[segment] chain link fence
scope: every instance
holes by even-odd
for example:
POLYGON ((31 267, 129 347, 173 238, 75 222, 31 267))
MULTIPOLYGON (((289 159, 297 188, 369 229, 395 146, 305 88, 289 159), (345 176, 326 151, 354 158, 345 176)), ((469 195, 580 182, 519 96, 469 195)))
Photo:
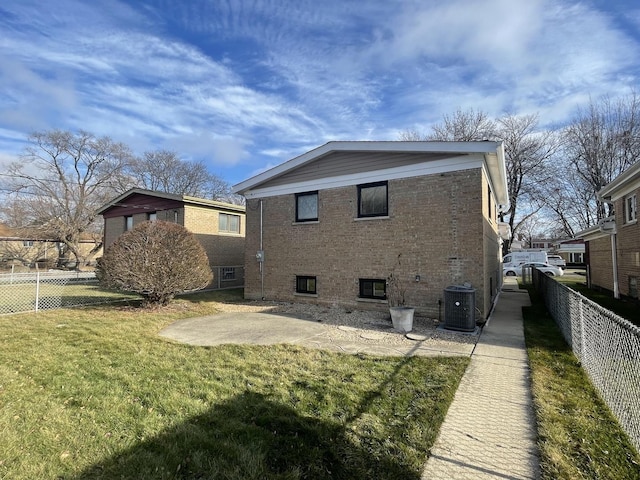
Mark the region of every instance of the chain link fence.
POLYGON ((26 273, 14 273, 0 274, 0 314, 5 314, 52 309, 94 304, 126 299, 132 297, 125 294, 106 290, 99 287, 98 282, 93 272, 43 272, 37 271, 26 273))
POLYGON ((640 450, 640 328, 535 269, 533 273, 533 284, 543 298, 548 311, 560 328, 565 338, 595 386, 628 435, 638 451, 640 450))
MULTIPOLYGON (((13 272, 0 274, 0 315, 7 314, 88 305, 139 298, 138 296, 107 290, 100 287, 94 272, 66 272, 62 271, 48 272, 35 271, 18 273, 13 272)), ((210 289, 241 288, 244 284, 244 266, 216 266, 212 268, 215 277, 210 289)))

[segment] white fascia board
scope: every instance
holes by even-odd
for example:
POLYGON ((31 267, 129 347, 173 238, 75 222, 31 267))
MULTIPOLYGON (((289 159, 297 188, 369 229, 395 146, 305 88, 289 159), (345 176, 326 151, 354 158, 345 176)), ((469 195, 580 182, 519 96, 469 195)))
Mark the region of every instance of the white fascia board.
POLYGON ((248 199, 269 197, 316 190, 321 190, 368 183, 387 180, 391 180, 458 171, 477 168, 483 168, 483 157, 478 155, 464 155, 441 160, 432 161, 380 170, 368 171, 352 174, 293 183, 245 191, 244 196, 248 199))
POLYGON ((484 154, 485 161, 488 171, 488 177, 493 191, 499 205, 501 211, 507 211, 509 207, 508 182, 507 178, 503 144, 502 142, 486 142, 493 143, 494 149, 484 154))
MULTIPOLYGON (((334 151, 347 151, 403 153, 418 153, 487 154, 495 153, 502 150, 502 142, 481 141, 473 142, 433 142, 411 141, 404 142, 398 141, 333 141, 325 144, 235 185, 231 188, 233 193, 246 195, 247 191, 267 181, 277 177, 306 163, 314 160, 334 151)), ((502 159, 504 159, 504 155, 502 151, 502 159)))
POLYGON ((630 193, 634 190, 640 188, 640 162, 637 162, 630 167, 611 182, 603 187, 598 193, 598 198, 603 201, 614 201, 630 193))
POLYGON ((598 238, 605 237, 605 236, 609 237, 610 235, 601 231, 600 227, 597 225, 579 232, 575 234, 575 238, 580 238, 586 241, 594 240, 598 238))

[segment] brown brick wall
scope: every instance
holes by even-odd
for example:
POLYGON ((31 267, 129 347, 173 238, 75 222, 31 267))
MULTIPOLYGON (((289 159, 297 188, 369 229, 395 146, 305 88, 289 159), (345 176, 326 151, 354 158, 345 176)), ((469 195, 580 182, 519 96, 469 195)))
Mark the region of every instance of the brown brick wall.
POLYGON ((611 252, 611 240, 609 235, 586 242, 588 247, 589 268, 589 272, 592 286, 597 286, 608 290, 613 291, 612 257, 611 252))
MULTIPOLYGON (((264 298, 288 301, 307 301, 361 308, 387 308, 386 304, 358 301, 359 278, 387 278, 401 253, 402 277, 407 280, 407 302, 426 314, 437 317, 445 286, 470 282, 477 290, 476 305, 486 316, 492 293, 484 281, 488 270, 498 272, 498 246, 495 231, 495 220, 490 224, 486 218, 486 183, 480 169, 388 181, 389 218, 357 219, 357 186, 351 186, 319 191, 319 222, 295 224, 295 194, 263 198, 264 280, 264 298), (318 293, 316 297, 294 295, 296 275, 316 275, 318 293), (420 282, 415 281, 416 275, 420 275, 420 282)), ((247 201, 247 222, 245 294, 248 299, 262 297, 260 269, 255 256, 260 247, 260 200, 252 199, 247 201)))
MULTIPOLYGON (((622 295, 630 296, 629 285, 629 281, 630 277, 635 277, 640 280, 640 224, 636 221, 627 225, 624 220, 623 199, 619 199, 615 204, 617 235, 617 253, 619 290, 622 295)), ((639 200, 640 198, 640 188, 634 192, 639 200)))

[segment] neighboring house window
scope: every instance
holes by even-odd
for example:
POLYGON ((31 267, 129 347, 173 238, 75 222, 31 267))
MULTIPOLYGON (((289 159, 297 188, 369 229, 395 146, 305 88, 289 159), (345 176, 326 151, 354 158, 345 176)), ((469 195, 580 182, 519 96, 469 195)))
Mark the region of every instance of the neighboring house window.
POLYGON ((625 197, 625 223, 629 223, 637 221, 637 215, 636 194, 625 197))
POLYGON ((220 213, 219 216, 219 232, 236 233, 240 233, 240 216, 228 214, 220 213))
POLYGON ((133 217, 131 216, 125 216, 125 230, 128 231, 132 229, 133 227, 133 217))
POLYGON ((360 290, 359 295, 362 298, 380 299, 382 300, 386 299, 386 281, 382 279, 359 279, 360 290))
POLYGON ((147 220, 152 221, 156 221, 157 219, 157 214, 156 212, 152 212, 147 214, 147 220))
POLYGON ((26 247, 33 247, 34 243, 33 241, 25 241, 27 240, 23 241, 23 246, 26 247))
POLYGON ((318 221, 318 191, 315 192, 309 192, 296 194, 296 222, 318 221))
POLYGON ((311 294, 317 294, 316 285, 316 276, 296 276, 296 293, 311 294))
POLYGON ((235 280, 236 278, 236 271, 235 267, 221 267, 221 279, 222 281, 226 281, 235 280))
POLYGON ((584 263, 584 258, 583 256, 584 254, 580 252, 575 253, 570 251, 569 256, 569 262, 571 263, 575 263, 579 264, 584 263))
POLYGON ((366 184, 358 186, 358 217, 363 217, 388 216, 388 207, 387 182, 378 182, 376 183, 366 184))

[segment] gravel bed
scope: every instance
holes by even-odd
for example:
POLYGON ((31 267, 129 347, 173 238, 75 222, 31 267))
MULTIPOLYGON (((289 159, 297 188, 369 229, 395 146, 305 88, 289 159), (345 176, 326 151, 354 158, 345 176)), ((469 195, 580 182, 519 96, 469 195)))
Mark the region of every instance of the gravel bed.
MULTIPOLYGON (((219 310, 226 312, 253 312, 280 313, 318 322, 327 327, 327 335, 331 338, 368 343, 382 343, 394 345, 414 344, 416 340, 411 340, 403 334, 393 330, 389 313, 377 311, 348 310, 338 306, 321 306, 310 304, 256 301, 245 303, 220 303, 219 310)), ((440 322, 436 319, 415 315, 411 334, 419 335, 421 339, 442 342, 473 344, 477 342, 477 336, 445 331, 437 328, 440 322)))

